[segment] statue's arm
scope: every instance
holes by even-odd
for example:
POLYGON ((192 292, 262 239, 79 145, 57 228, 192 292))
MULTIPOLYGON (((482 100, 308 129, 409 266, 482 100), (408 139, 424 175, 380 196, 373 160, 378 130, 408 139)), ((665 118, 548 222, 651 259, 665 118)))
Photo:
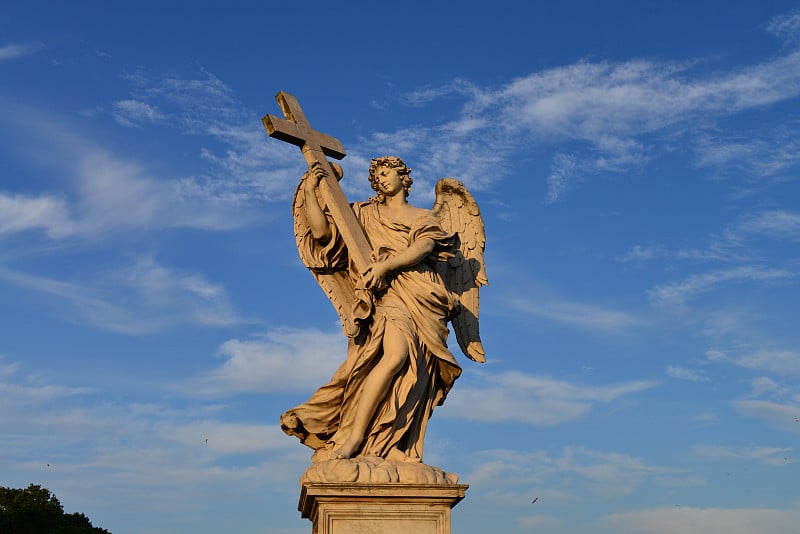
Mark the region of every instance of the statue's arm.
POLYGON ((326 175, 326 172, 319 163, 314 163, 310 168, 304 186, 306 216, 313 238, 323 245, 329 242, 332 236, 331 229, 322 208, 319 203, 316 192, 320 182, 326 175))
POLYGON ((372 263, 364 273, 362 277, 365 287, 370 288, 380 288, 385 286, 385 277, 392 273, 417 264, 430 254, 434 250, 435 242, 432 238, 426 237, 422 237, 414 242, 406 249, 384 260, 372 263))

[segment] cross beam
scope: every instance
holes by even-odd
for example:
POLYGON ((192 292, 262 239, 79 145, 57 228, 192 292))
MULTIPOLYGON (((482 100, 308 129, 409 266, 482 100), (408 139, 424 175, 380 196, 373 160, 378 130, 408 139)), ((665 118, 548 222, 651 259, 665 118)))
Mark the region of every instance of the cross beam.
POLYGON ((353 262, 358 273, 363 273, 370 264, 371 247, 364 231, 347 200, 337 180, 333 169, 326 156, 338 159, 344 158, 346 154, 341 142, 337 139, 312 129, 296 98, 288 93, 281 91, 276 95, 276 99, 287 120, 268 114, 263 117, 262 121, 269 136, 301 147, 304 158, 310 167, 316 161, 327 171, 327 177, 322 181, 326 186, 321 188, 323 199, 348 249, 348 255, 353 262))

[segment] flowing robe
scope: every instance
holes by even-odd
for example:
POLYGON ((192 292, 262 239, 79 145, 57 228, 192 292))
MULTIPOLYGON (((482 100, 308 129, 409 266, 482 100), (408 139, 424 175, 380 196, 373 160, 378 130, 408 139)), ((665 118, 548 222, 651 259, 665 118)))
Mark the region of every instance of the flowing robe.
MULTIPOLYGON (((399 253, 420 238, 429 238, 435 242, 434 250, 419 263, 387 275, 388 289, 374 295, 369 302, 353 303, 364 317, 360 334, 349 339, 347 359, 337 370, 329 382, 317 390, 308 401, 284 413, 280 421, 285 433, 295 435, 310 448, 317 449, 345 441, 351 431, 364 381, 383 355, 383 335, 389 321, 405 336, 409 351, 406 361, 390 382, 386 396, 376 408, 358 455, 387 456, 394 447, 412 459, 421 460, 426 426, 435 406, 441 405, 462 370, 445 344, 448 333, 447 322, 458 309, 458 297, 448 291, 435 267, 436 263, 447 258, 454 237, 441 228, 439 220, 430 212, 421 215, 409 226, 380 212, 377 203, 360 203, 352 206, 373 247, 373 259, 377 260, 399 253)), ((313 270, 332 270, 348 268, 346 250, 336 228, 332 226, 333 238, 323 246, 307 235, 298 241, 301 258, 313 270)), ((351 269, 350 281, 356 289, 358 281, 351 269)))

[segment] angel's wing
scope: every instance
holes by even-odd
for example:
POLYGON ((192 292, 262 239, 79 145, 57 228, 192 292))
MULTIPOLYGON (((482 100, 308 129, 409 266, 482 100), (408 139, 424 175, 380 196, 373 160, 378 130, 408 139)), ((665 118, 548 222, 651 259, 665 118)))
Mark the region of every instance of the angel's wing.
MULTIPOLYGON (((340 317, 345 335, 349 337, 355 337, 359 331, 359 326, 353 310, 353 303, 357 301, 354 286, 348 271, 348 262, 345 248, 341 244, 341 240, 334 238, 326 245, 321 245, 313 239, 306 214, 303 186, 308 175, 304 175, 295 192, 293 202, 294 228, 297 246, 302 261, 309 269, 330 300, 340 317)), ((335 225, 332 225, 332 232, 336 233, 335 225)), ((321 195, 317 189, 318 199, 321 195)))
POLYGON ((453 258, 437 265, 449 290, 459 295, 461 302, 461 312, 451 320, 459 345, 467 357, 478 362, 485 362, 485 353, 480 339, 478 319, 479 309, 479 287, 488 284, 484 262, 485 236, 483 221, 478 207, 474 199, 462 182, 452 178, 443 178, 436 184, 436 200, 432 210, 440 220, 445 231, 457 233, 459 250, 453 258))

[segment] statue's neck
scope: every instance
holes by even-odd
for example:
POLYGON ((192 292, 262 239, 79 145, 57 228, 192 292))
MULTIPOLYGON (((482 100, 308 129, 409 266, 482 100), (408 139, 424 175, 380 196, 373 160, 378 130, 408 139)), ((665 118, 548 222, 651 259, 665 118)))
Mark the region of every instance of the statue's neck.
POLYGON ((404 193, 399 193, 393 196, 385 196, 383 202, 386 207, 390 209, 401 209, 409 205, 404 193))

